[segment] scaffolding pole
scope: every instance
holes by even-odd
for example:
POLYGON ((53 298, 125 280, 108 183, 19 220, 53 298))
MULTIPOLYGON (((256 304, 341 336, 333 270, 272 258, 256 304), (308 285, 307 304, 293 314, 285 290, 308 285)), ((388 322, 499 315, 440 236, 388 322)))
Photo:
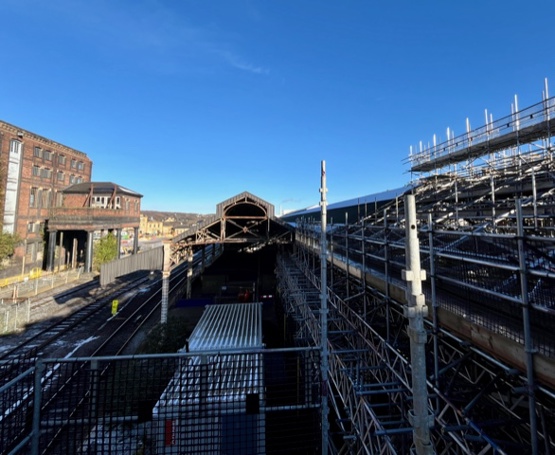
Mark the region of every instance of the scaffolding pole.
POLYGON ((171 242, 167 240, 164 240, 163 245, 163 251, 164 253, 163 258, 162 281, 161 309, 161 316, 160 323, 164 325, 167 323, 168 313, 168 307, 169 285, 171 270, 171 242))
POLYGON ((425 271, 420 268, 420 251, 417 233, 416 204, 414 195, 407 195, 405 201, 407 209, 406 218, 406 268, 403 272, 403 277, 407 282, 407 300, 408 304, 403 310, 409 322, 408 332, 410 339, 412 377, 413 409, 409 411, 409 420, 413 428, 413 438, 416 455, 431 455, 435 453, 430 441, 430 427, 433 422, 433 415, 428 414, 428 403, 425 348, 427 337, 423 319, 427 309, 422 291, 422 281, 425 277, 425 271))
POLYGON ((321 345, 322 357, 321 364, 322 384, 321 397, 322 401, 321 405, 322 413, 322 455, 328 455, 328 444, 329 426, 328 417, 329 411, 328 398, 328 371, 329 367, 328 352, 328 323, 327 319, 328 315, 327 288, 327 244, 326 240, 327 221, 326 174, 325 161, 321 161, 321 200, 320 204, 321 208, 321 239, 320 243, 321 281, 320 293, 321 305, 320 317, 321 321, 321 345))
POLYGON ((521 199, 516 199, 518 252, 519 258, 519 272, 520 278, 521 292, 524 340, 524 345, 526 356, 525 360, 527 381, 526 393, 529 407, 529 413, 531 440, 531 454, 538 455, 538 432, 536 412, 536 407, 534 367, 534 356, 536 352, 533 341, 531 324, 530 319, 530 304, 528 296, 528 283, 525 244, 525 237, 521 199))

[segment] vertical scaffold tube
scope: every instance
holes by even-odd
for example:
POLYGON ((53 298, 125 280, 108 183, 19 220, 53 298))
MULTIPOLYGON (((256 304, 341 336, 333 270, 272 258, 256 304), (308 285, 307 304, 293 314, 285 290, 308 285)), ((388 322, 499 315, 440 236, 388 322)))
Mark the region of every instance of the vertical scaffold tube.
POLYGON ((166 240, 163 243, 163 258, 162 281, 161 311, 161 324, 166 324, 168 316, 168 304, 169 286, 169 282, 171 270, 171 242, 166 240))
POLYGON ((194 255, 193 250, 191 247, 187 252, 188 267, 187 272, 186 295, 186 299, 191 299, 192 295, 192 284, 194 268, 194 255))
POLYGON ((321 310, 320 314, 321 324, 321 353, 322 357, 321 362, 322 386, 321 396, 322 396, 322 447, 321 454, 328 455, 328 441, 329 429, 328 416, 329 412, 328 403, 328 370, 329 366, 328 353, 328 324, 327 320, 328 312, 327 289, 327 241, 326 237, 327 223, 326 174, 325 161, 321 162, 321 186, 320 190, 321 194, 321 239, 320 244, 321 278, 320 299, 321 297, 321 310))
POLYGON ((434 453, 430 440, 430 426, 432 416, 428 412, 428 399, 426 375, 426 357, 425 347, 427 336, 424 326, 424 315, 428 312, 422 291, 422 281, 425 277, 425 271, 420 268, 420 253, 417 230, 416 208, 414 195, 407 195, 405 200, 406 214, 406 268, 403 272, 403 276, 407 283, 407 290, 406 294, 407 304, 404 311, 409 323, 408 332, 410 340, 412 379, 413 408, 409 413, 410 422, 413 428, 413 438, 416 455, 430 455, 434 453))
POLYGON ((536 410, 534 363, 534 356, 536 352, 532 336, 530 317, 530 304, 528 296, 528 283, 525 244, 525 238, 524 223, 521 198, 516 200, 517 222, 517 230, 521 292, 521 300, 523 321, 524 341, 526 355, 527 389, 527 396, 529 408, 529 416, 531 435, 531 454, 536 455, 539 453, 538 432, 536 410))

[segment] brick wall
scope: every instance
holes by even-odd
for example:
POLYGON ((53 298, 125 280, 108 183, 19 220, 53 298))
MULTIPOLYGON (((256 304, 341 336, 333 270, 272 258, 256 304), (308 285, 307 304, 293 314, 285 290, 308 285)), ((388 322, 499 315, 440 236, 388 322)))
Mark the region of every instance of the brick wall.
MULTIPOLYGON (((79 151, 5 122, 0 121, 0 223, 4 220, 6 180, 11 141, 17 141, 21 142, 21 161, 15 220, 16 231, 22 239, 26 239, 28 243, 38 243, 43 241, 40 227, 48 217, 50 208, 56 204, 56 199, 59 191, 74 183, 91 181, 92 171, 92 162, 85 153, 79 151), (30 230, 30 223, 35 228, 30 230)), ((22 255, 22 248, 17 252, 22 255)))

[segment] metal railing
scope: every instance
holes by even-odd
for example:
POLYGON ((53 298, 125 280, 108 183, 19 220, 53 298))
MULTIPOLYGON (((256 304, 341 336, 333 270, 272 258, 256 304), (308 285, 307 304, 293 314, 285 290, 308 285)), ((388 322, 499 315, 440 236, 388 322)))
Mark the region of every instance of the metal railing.
POLYGON ((483 126, 458 136, 449 138, 444 142, 427 147, 409 156, 408 161, 412 169, 418 171, 420 166, 437 161, 445 164, 450 156, 452 163, 466 158, 457 159, 453 158, 458 154, 463 154, 468 151, 482 150, 482 154, 490 153, 507 147, 501 140, 499 148, 494 147, 496 140, 510 134, 524 132, 544 124, 548 127, 544 136, 548 134, 550 126, 549 122, 555 115, 555 96, 509 115, 494 121, 489 121, 483 126))
MULTIPOLYGON (((554 310, 553 238, 531 236, 524 233, 496 234, 434 230, 429 221, 420 232, 422 265, 429 277, 423 289, 428 303, 429 357, 428 385, 431 396, 430 405, 435 412, 436 430, 433 435, 435 445, 446 453, 506 453, 504 447, 537 447, 538 440, 547 447, 555 448, 549 435, 554 423, 552 410, 555 392, 548 384, 551 379, 539 368, 536 373, 544 382, 527 378, 526 371, 531 362, 524 361, 526 351, 553 359, 555 346, 549 328, 553 326, 554 310), (495 350, 505 346, 513 346, 503 352, 503 361, 495 358, 495 350), (537 414, 542 424, 527 421, 537 414), (456 333, 467 334, 466 342, 456 333), (520 353, 507 358, 513 350, 520 353)), ((407 453, 410 429, 407 403, 411 401, 406 323, 402 310, 406 299, 402 271, 406 268, 404 227, 370 226, 358 223, 350 226, 336 226, 328 231, 328 260, 331 264, 328 293, 337 334, 336 346, 330 349, 332 359, 330 377, 334 379, 340 398, 338 408, 345 408, 345 428, 352 438, 351 446, 365 450, 376 445, 371 453, 407 453), (379 404, 360 398, 366 393, 374 397, 381 394, 379 404), (389 411, 381 415, 381 404, 389 411), (365 432, 364 428, 371 428, 372 434, 365 432)), ((301 299, 303 294, 318 286, 320 233, 318 224, 300 226, 297 231, 296 266, 287 267, 290 278, 283 280, 298 306, 309 304, 301 299), (287 283, 296 279, 297 287, 287 283)), ((306 336, 318 332, 317 319, 305 317, 299 308, 297 319, 306 326, 296 332, 306 336)))
POLYGON ((313 348, 284 348, 241 351, 212 352, 202 351, 154 355, 38 360, 36 365, 0 388, 0 454, 7 454, 148 454, 177 454, 184 453, 207 454, 225 453, 232 454, 320 454, 320 379, 318 350, 313 348))

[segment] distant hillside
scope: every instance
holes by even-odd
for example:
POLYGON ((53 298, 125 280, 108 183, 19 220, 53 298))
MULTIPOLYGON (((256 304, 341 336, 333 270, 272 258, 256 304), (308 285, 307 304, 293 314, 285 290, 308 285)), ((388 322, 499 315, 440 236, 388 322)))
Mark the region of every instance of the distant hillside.
POLYGON ((193 213, 171 212, 144 210, 140 212, 151 219, 159 221, 168 221, 172 218, 175 222, 182 223, 188 225, 192 225, 196 223, 200 220, 204 220, 213 216, 213 214, 197 214, 193 213))

